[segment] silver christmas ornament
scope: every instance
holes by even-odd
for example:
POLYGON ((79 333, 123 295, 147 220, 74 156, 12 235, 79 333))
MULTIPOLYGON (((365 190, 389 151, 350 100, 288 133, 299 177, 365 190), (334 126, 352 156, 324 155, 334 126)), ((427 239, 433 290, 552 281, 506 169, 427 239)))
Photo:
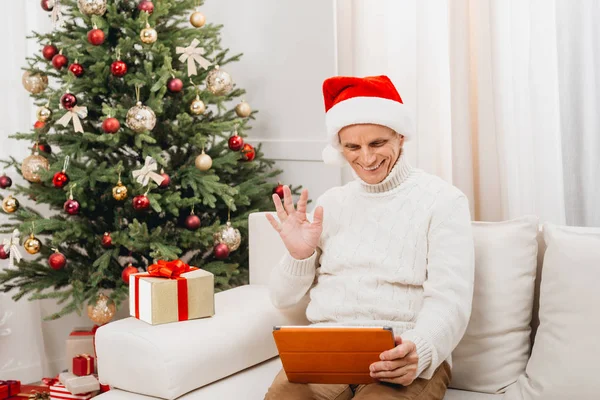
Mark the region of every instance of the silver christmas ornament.
POLYGON ((209 72, 206 79, 206 83, 208 90, 212 93, 216 95, 224 95, 230 92, 233 88, 233 82, 231 76, 226 72, 219 69, 219 66, 216 66, 213 70, 209 72))
POLYGON ((150 107, 144 106, 141 102, 137 102, 136 106, 129 109, 126 118, 126 125, 135 132, 138 133, 153 129, 156 123, 156 116, 154 112, 150 107))
POLYGON ((96 15, 102 16, 106 12, 107 6, 107 0, 78 0, 77 2, 80 13, 87 15, 87 16, 96 15))
POLYGON ((231 221, 227 221, 226 226, 214 234, 215 244, 220 243, 226 244, 230 251, 234 251, 238 249, 241 243, 241 235, 238 229, 231 226, 231 221))

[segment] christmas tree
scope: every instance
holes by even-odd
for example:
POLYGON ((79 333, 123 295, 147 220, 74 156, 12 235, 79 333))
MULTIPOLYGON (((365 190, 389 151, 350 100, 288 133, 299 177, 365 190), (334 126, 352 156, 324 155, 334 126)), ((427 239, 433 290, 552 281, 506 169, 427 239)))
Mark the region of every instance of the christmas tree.
POLYGON ((247 214, 272 208, 273 177, 282 172, 273 168, 273 161, 264 159, 260 148, 243 142, 255 113, 242 98, 245 91, 235 85, 225 66, 240 59, 241 55, 230 56, 220 43, 220 27, 206 22, 199 0, 42 0, 40 12, 48 11, 55 28, 49 34, 32 33, 41 47, 41 54, 28 58, 22 81, 38 107, 37 120, 32 131, 11 135, 32 147, 32 155, 22 160, 3 160, 6 168, 12 167, 31 184, 14 186, 8 176, 0 176, 2 206, 12 222, 2 225, 3 243, 0 254, 11 265, 0 273, 0 288, 4 293, 16 288, 15 301, 29 294, 29 300, 52 298, 64 306, 48 319, 55 319, 106 298, 105 292, 118 307, 128 295, 128 274, 144 270, 155 261, 181 259, 215 274, 216 292, 248 282, 247 214), (33 208, 18 204, 25 197, 50 206, 52 216, 43 216, 33 208), (25 260, 21 258, 23 249, 37 257, 25 260))

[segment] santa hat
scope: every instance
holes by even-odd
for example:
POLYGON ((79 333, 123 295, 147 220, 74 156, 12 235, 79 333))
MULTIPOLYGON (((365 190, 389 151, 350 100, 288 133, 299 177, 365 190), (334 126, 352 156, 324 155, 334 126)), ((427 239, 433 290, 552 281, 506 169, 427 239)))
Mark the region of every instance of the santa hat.
POLYGON ((325 148, 322 155, 324 162, 328 164, 340 165, 344 163, 338 136, 338 132, 346 126, 357 124, 376 124, 385 126, 404 136, 405 140, 410 140, 414 135, 414 126, 411 115, 411 111, 404 105, 400 96, 390 79, 384 75, 360 78, 356 77, 343 77, 339 76, 326 79, 323 84, 323 92, 325 105, 327 134, 329 144, 325 148))

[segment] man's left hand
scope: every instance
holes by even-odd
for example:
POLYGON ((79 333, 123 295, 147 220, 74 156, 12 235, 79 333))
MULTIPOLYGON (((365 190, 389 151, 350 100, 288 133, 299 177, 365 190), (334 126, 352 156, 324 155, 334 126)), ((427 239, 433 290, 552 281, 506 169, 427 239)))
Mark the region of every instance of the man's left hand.
POLYGON ((405 386, 410 385, 417 377, 416 375, 418 367, 418 356, 416 346, 412 341, 403 341, 400 336, 395 336, 395 347, 380 354, 381 360, 370 365, 371 377, 381 381, 398 384, 405 386))

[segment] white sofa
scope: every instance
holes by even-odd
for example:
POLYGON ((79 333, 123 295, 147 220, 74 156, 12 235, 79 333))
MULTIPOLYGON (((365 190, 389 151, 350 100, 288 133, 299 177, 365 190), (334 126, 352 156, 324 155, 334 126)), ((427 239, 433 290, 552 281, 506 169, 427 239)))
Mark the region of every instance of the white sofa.
MULTIPOLYGON (((100 381, 111 386, 111 390, 99 396, 98 400, 146 400, 149 396, 167 399, 198 400, 231 399, 261 399, 281 366, 272 337, 272 325, 307 324, 304 314, 307 298, 294 309, 278 310, 271 305, 266 285, 271 268, 278 263, 284 251, 282 243, 261 212, 249 216, 250 266, 250 284, 215 294, 215 315, 211 318, 153 326, 132 318, 116 321, 99 328, 96 335, 96 348, 98 360, 98 372, 100 381)), ((502 398, 502 394, 490 394, 461 390, 449 389, 445 398, 451 400, 489 400, 502 398)), ((532 338, 538 324, 537 311, 539 278, 537 282, 532 322, 532 338)), ((539 234, 537 240, 539 245, 537 275, 540 273, 544 250, 543 240, 539 234)))

